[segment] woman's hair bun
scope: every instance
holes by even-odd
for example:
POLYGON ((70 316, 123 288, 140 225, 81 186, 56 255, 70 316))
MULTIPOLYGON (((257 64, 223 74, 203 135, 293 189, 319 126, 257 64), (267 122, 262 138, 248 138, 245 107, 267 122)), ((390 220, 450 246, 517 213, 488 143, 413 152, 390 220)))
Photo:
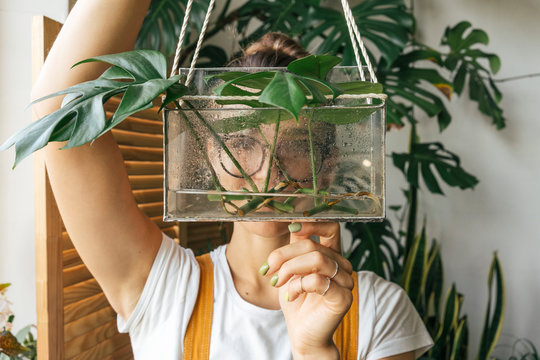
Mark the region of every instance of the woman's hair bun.
POLYGON ((294 60, 310 55, 307 51, 293 39, 284 34, 276 32, 271 32, 266 34, 257 41, 253 43, 243 51, 243 56, 232 61, 228 66, 245 67, 284 67, 294 60))

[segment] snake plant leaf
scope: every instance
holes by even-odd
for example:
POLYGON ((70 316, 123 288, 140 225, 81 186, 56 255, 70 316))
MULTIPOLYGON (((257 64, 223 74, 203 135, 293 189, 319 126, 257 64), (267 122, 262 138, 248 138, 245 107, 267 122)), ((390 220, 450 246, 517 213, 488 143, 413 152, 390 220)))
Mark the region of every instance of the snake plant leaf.
POLYGON ((273 79, 263 91, 259 97, 260 102, 285 109, 293 115, 297 120, 300 111, 307 101, 305 93, 296 81, 295 76, 289 73, 276 72, 273 79))
POLYGON ((426 269, 427 274, 424 288, 425 304, 427 309, 430 309, 430 302, 434 311, 436 319, 440 318, 440 305, 443 287, 443 272, 442 261, 440 253, 440 249, 435 239, 432 244, 426 269))
POLYGON ((351 233, 354 244, 358 244, 346 255, 356 271, 364 270, 373 271, 378 275, 389 280, 397 281, 402 272, 402 267, 401 263, 403 252, 403 247, 394 232, 390 221, 386 218, 383 222, 377 223, 347 223, 346 227, 351 233))
POLYGON ((309 55, 309 56, 295 60, 288 65, 287 69, 292 72, 298 75, 314 78, 321 80, 325 80, 329 71, 343 60, 339 57, 330 55, 309 55))
POLYGON ((90 62, 105 62, 113 66, 102 74, 98 79, 81 83, 39 99, 33 102, 34 103, 56 96, 66 95, 60 109, 31 124, 8 139, 0 148, 2 150, 15 145, 16 155, 14 167, 24 158, 52 141, 68 141, 64 149, 80 146, 94 140, 118 124, 130 115, 153 106, 152 101, 162 93, 174 86, 173 90, 168 90, 169 100, 183 95, 188 90, 184 87, 177 84, 181 76, 166 77, 167 66, 165 56, 158 52, 147 50, 139 50, 116 54, 100 56, 84 60, 74 65, 90 62), (112 97, 124 93, 119 106, 110 119, 106 119, 103 104, 112 97))
POLYGON ((402 285, 403 289, 407 292, 412 302, 421 316, 424 317, 425 305, 423 302, 423 298, 425 290, 425 282, 428 272, 426 271, 428 260, 428 248, 426 232, 424 223, 421 234, 416 237, 412 247, 405 261, 405 265, 403 270, 402 285))
POLYGON ((465 316, 460 320, 454 335, 454 339, 452 345, 452 349, 449 360, 458 360, 466 358, 467 347, 468 333, 468 320, 467 316, 465 316))
POLYGON ((442 358, 442 351, 448 341, 447 337, 457 325, 459 314, 459 296, 456 289, 455 284, 453 284, 447 295, 443 315, 439 329, 434 339, 434 345, 430 353, 433 358, 438 359, 442 358))
POLYGON ((432 143, 419 143, 414 145, 411 153, 392 153, 394 165, 400 169, 414 187, 419 187, 419 173, 420 169, 425 184, 430 192, 438 194, 443 194, 433 170, 437 170, 439 177, 448 185, 452 187, 459 187, 461 190, 474 188, 478 183, 478 179, 464 170, 461 166, 459 157, 453 153, 445 149, 441 143, 436 142, 432 143))
POLYGON ((500 336, 503 324, 505 309, 505 284, 501 265, 497 253, 494 253, 488 276, 488 302, 486 310, 485 320, 480 343, 479 351, 476 360, 488 360, 500 336))

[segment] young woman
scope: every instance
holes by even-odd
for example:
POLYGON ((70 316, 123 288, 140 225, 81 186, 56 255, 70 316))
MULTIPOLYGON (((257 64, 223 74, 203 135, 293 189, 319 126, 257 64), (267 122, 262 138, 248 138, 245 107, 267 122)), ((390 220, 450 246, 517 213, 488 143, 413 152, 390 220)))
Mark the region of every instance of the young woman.
MULTIPOLYGON (((407 296, 400 288, 364 271, 353 275, 352 265, 341 255, 339 224, 333 223, 235 223, 231 243, 212 252, 214 284, 213 316, 211 330, 210 359, 339 359, 339 353, 332 336, 352 303, 353 276, 358 277, 359 327, 351 336, 358 337, 358 359, 414 359, 431 345, 431 340, 407 296), (312 235, 320 236, 320 244, 309 239, 312 235)), ((159 228, 140 212, 133 198, 120 152, 111 134, 105 134, 91 145, 60 151, 62 144, 52 143, 46 149, 46 160, 52 187, 66 227, 83 260, 100 284, 118 316, 119 330, 129 331, 136 359, 178 359, 182 357, 184 336, 194 308, 200 283, 200 268, 191 251, 181 248, 160 232, 159 228)), ((84 81, 96 78, 104 69, 103 65, 93 63, 71 68, 74 63, 89 57, 125 51, 132 49, 150 0, 78 0, 51 51, 31 95, 36 98, 84 81)), ((250 65, 249 54, 270 52, 274 58, 267 64, 257 62, 258 66, 287 65, 275 61, 281 57, 293 59, 302 56, 300 50, 287 50, 291 44, 280 38, 269 44, 262 41, 250 49, 239 65, 250 65)), ((62 99, 55 98, 36 105, 33 110, 41 117, 57 109, 62 99)))

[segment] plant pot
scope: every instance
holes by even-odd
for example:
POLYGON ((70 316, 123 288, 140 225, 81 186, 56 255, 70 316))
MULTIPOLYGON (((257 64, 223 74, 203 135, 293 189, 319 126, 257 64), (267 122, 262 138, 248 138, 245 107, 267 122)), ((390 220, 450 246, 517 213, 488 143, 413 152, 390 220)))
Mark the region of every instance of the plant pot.
MULTIPOLYGON (((239 105, 228 98, 212 96, 212 89, 220 82, 212 81, 206 83, 205 76, 239 69, 231 68, 221 69, 195 69, 192 85, 198 96, 184 97, 180 109, 168 108, 164 109, 165 151, 164 155, 165 171, 165 221, 289 221, 293 220, 364 221, 382 220, 385 215, 385 176, 384 172, 385 138, 385 103, 383 99, 349 95, 342 95, 325 106, 304 107, 297 119, 287 111, 273 107, 252 107, 248 105, 262 106, 243 99, 239 105)), ((335 67, 329 75, 330 81, 344 81, 356 79, 357 67, 335 67)))

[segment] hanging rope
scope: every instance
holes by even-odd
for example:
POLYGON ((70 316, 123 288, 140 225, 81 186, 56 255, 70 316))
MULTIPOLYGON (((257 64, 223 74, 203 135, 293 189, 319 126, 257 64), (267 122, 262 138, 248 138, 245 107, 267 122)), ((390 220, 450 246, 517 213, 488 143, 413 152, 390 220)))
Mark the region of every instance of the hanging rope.
MULTIPOLYGON (((354 54, 358 67, 361 80, 365 82, 365 75, 362 66, 362 62, 358 48, 359 46, 366 63, 371 81, 376 83, 377 79, 367 52, 350 7, 347 0, 341 0, 345 18, 353 47, 354 54)), ((210 17, 215 5, 215 0, 211 0, 209 4, 205 18, 191 63, 185 85, 188 86, 191 82, 196 64, 199 56, 201 47, 204 40, 210 17)), ((171 72, 171 76, 175 75, 178 69, 181 51, 187 29, 188 23, 193 2, 193 0, 188 0, 182 27, 171 72)))
POLYGON ((365 81, 365 78, 361 63, 360 62, 360 57, 358 53, 358 48, 356 44, 358 42, 364 58, 366 62, 370 76, 370 80, 375 83, 378 82, 369 57, 359 31, 351 9, 347 1, 348 0, 343 0, 341 1, 351 40, 355 54, 360 73, 361 80, 365 81))
POLYGON ((175 58, 174 59, 173 66, 171 70, 171 77, 177 73, 179 64, 180 56, 185 36, 188 24, 188 22, 193 2, 193 0, 189 0, 186 7, 184 18, 176 50, 175 58))

